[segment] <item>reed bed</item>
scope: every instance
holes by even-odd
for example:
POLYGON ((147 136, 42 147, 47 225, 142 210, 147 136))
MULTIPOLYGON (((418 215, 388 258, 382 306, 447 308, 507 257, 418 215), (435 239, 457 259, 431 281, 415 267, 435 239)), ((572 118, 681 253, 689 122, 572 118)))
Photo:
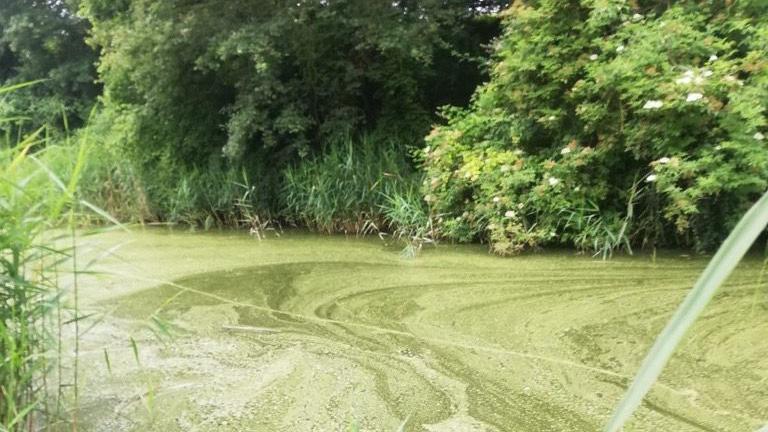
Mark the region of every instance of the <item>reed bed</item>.
MULTIPOLYGON (((84 169, 88 151, 87 134, 76 148, 75 156, 70 158, 65 175, 59 175, 43 161, 52 140, 44 127, 27 133, 7 134, 0 141, 0 354, 0 431, 47 430, 63 422, 77 427, 76 411, 67 407, 77 406, 78 392, 77 363, 81 316, 78 309, 78 292, 77 233, 75 225, 80 218, 79 209, 108 218, 106 213, 78 196, 78 181, 84 169), (74 359, 64 355, 63 351, 74 348, 74 359), (65 334, 73 334, 73 340, 65 340, 65 334)), ((35 83, 0 89, 0 96, 17 88, 35 83)), ((18 119, 0 119, 5 124, 18 119)))
POLYGON ((386 229, 395 220, 387 216, 387 197, 402 196, 413 196, 413 184, 419 179, 412 171, 404 151, 391 142, 382 143, 364 136, 359 143, 350 138, 330 143, 321 155, 285 169, 282 176, 281 214, 290 221, 326 233, 340 232, 358 235, 377 233, 386 229))

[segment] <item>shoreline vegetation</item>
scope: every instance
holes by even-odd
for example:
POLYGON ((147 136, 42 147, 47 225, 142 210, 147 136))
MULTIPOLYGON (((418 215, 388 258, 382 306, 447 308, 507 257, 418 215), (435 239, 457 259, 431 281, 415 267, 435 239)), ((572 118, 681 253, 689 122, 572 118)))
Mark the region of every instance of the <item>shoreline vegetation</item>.
MULTIPOLYGON (((102 90, 93 115, 59 112, 59 120, 47 122, 47 164, 66 173, 83 134, 93 141, 81 194, 119 221, 180 223, 199 228, 238 227, 256 231, 270 225, 298 225, 322 232, 388 233, 417 245, 441 239, 453 242, 481 242, 498 255, 513 255, 529 248, 567 246, 606 258, 617 251, 676 247, 711 253, 768 186, 768 123, 764 101, 768 96, 765 6, 751 0, 730 4, 648 2, 645 6, 596 6, 588 3, 477 1, 443 7, 426 0, 417 12, 404 5, 307 2, 263 8, 244 0, 221 10, 214 0, 188 10, 179 2, 84 0, 70 7, 77 17, 70 25, 85 26, 91 48, 98 53, 97 76, 102 90), (254 22, 241 21, 252 10, 254 22), (425 15, 435 22, 425 29, 425 15)), ((23 117, 22 102, 37 92, 42 99, 54 91, 49 80, 5 96, 1 112, 23 117)), ((31 115, 4 130, 8 136, 20 136, 42 121, 31 115)))
MULTIPOLYGON (((85 147, 76 153, 70 179, 62 180, 39 159, 43 153, 33 149, 45 140, 42 128, 13 142, 6 139, 0 146, 0 331, 0 424, 2 430, 17 431, 53 427, 64 415, 70 403, 77 404, 77 360, 73 371, 64 366, 70 356, 63 354, 64 346, 71 342, 61 331, 68 326, 75 326, 74 349, 76 358, 80 316, 78 308, 76 228, 78 216, 77 177, 85 162, 85 147), (71 275, 72 285, 63 283, 71 275)), ((0 94, 17 90, 20 86, 0 88, 0 94)), ((77 424, 76 417, 71 422, 77 424)))

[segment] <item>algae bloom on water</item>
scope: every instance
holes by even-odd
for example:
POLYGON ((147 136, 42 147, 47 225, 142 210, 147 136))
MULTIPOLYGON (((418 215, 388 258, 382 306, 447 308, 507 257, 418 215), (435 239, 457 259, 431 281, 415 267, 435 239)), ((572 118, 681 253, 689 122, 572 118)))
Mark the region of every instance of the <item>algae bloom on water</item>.
MULTIPOLYGON (((531 254, 509 259, 488 256, 480 246, 445 246, 426 250, 415 260, 402 260, 396 251, 375 241, 290 233, 260 242, 237 234, 172 234, 160 230, 129 234, 107 234, 97 239, 104 247, 130 239, 117 259, 107 259, 99 265, 113 276, 106 291, 103 280, 92 280, 84 290, 88 309, 112 313, 83 340, 87 380, 82 409, 90 430, 216 430, 338 430, 353 421, 363 430, 392 431, 408 416, 408 430, 517 431, 595 431, 605 422, 653 340, 706 262, 670 254, 651 261, 649 257, 618 257, 608 263, 566 253, 531 254), (161 341, 150 329, 157 319, 166 324, 172 336, 161 341), (129 335, 137 340, 140 367, 127 348, 129 335), (111 373, 101 359, 103 347, 110 351, 111 373), (149 390, 153 396, 151 411, 141 402, 149 390)), ((768 346, 760 342, 768 329, 767 314, 750 314, 761 264, 757 260, 747 260, 706 312, 630 424, 630 430, 654 431, 751 430, 765 417, 768 394, 760 383, 768 377, 768 346)))

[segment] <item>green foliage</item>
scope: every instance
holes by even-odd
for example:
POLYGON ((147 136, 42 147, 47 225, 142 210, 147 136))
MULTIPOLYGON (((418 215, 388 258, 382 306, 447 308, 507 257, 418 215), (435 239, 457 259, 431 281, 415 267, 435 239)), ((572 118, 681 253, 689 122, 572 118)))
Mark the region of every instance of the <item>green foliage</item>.
MULTIPOLYGON (((26 431, 50 424, 62 416, 70 399, 77 407, 78 389, 79 322, 85 318, 78 309, 78 275, 84 269, 77 264, 77 224, 99 217, 115 222, 106 212, 82 198, 81 181, 103 180, 103 175, 88 174, 88 163, 93 146, 87 129, 73 144, 66 137, 61 145, 52 145, 53 138, 44 126, 31 133, 22 135, 16 140, 8 135, 0 141, 0 354, 0 431, 26 431), (68 325, 74 327, 74 358, 61 356, 63 345, 62 328, 68 325), (72 368, 67 371, 63 365, 64 361, 72 368), (71 394, 64 389, 72 389, 71 394)), ((0 87, 0 97, 13 97, 13 92, 35 83, 0 87)), ((0 118, 0 125, 17 122, 17 118, 0 118)), ((77 409, 71 415, 76 426, 77 409)))
MULTIPOLYGON (((91 122, 70 136, 46 142, 45 150, 37 156, 52 171, 65 178, 70 177, 81 149, 88 147, 87 162, 80 168, 78 192, 81 197, 109 214, 116 219, 125 222, 138 222, 152 219, 152 214, 149 209, 144 188, 135 169, 120 148, 105 139, 109 135, 112 126, 103 122, 104 118, 100 117, 101 123, 91 122)), ((85 214, 80 218, 79 223, 88 224, 92 218, 97 223, 103 222, 103 217, 85 214)))
POLYGON ((0 141, 0 354, 0 429, 11 431, 29 430, 38 416, 54 398, 46 398, 48 389, 44 385, 49 361, 56 360, 43 355, 50 350, 50 314, 58 308, 61 294, 57 278, 63 262, 71 255, 70 249, 59 247, 51 231, 69 220, 75 196, 78 174, 85 160, 85 152, 80 152, 69 177, 59 177, 37 159, 35 149, 45 143, 45 131, 41 128, 16 142, 7 140, 0 141))
MULTIPOLYGON (((239 172, 244 166, 249 176, 273 185, 280 170, 298 159, 316 153, 329 142, 370 133, 407 143, 417 143, 428 129, 436 107, 446 103, 464 103, 482 75, 483 44, 495 34, 499 21, 486 13, 507 1, 430 0, 421 2, 315 1, 174 1, 126 0, 118 2, 83 0, 81 10, 93 23, 93 43, 102 48, 98 71, 104 84, 105 117, 120 126, 108 139, 124 148, 146 187, 149 202, 160 218, 172 217, 164 203, 169 194, 153 188, 171 185, 183 196, 192 185, 178 173, 215 170, 239 172), (173 178, 160 177, 160 173, 174 173, 173 178)), ((274 204, 276 195, 265 199, 274 204)))
POLYGON ((414 182, 409 162, 398 145, 390 143, 381 143, 365 136, 358 143, 349 138, 335 141, 316 157, 305 160, 284 170, 282 191, 280 195, 282 214, 285 218, 309 227, 330 233, 339 232, 362 234, 383 230, 387 227, 386 209, 387 198, 408 193, 408 189, 414 182))
POLYGON ((434 212, 442 215, 441 232, 455 240, 489 239, 497 253, 510 253, 548 243, 566 243, 605 252, 632 244, 690 245, 706 250, 719 243, 747 207, 768 187, 768 121, 765 102, 768 98, 768 63, 764 57, 768 43, 768 5, 762 2, 650 1, 541 0, 516 2, 506 13, 504 35, 498 40, 490 81, 477 90, 470 109, 445 108, 446 125, 433 129, 423 156, 427 175, 423 191, 434 212))
MULTIPOLYGON (((258 176, 260 164, 257 160, 250 165, 249 171, 236 169, 219 158, 213 158, 207 166, 179 166, 179 161, 168 157, 155 161, 155 169, 148 169, 133 158, 131 148, 126 142, 129 135, 125 132, 132 127, 130 118, 121 117, 110 111, 100 111, 95 114, 90 122, 67 139, 59 139, 47 144, 45 152, 39 157, 55 172, 67 175, 71 169, 73 159, 81 147, 87 143, 89 147, 87 164, 82 168, 79 192, 82 197, 120 221, 127 222, 152 222, 157 221, 186 224, 194 227, 241 226, 242 207, 246 206, 253 212, 266 214, 268 205, 261 190, 269 190, 273 187, 258 176), (258 190, 249 178, 253 172, 257 177, 258 190)), ((84 215, 78 223, 89 224, 88 215, 84 215)), ((95 221, 100 223, 102 218, 96 216, 95 221)), ((277 178, 277 174, 271 174, 272 178, 277 178)))
POLYGON ((0 350, 3 354, 0 364, 0 385, 2 389, 0 404, 0 422, 4 430, 21 430, 25 425, 31 410, 39 404, 38 395, 33 391, 36 376, 43 367, 43 361, 32 358, 34 354, 44 351, 46 346, 44 333, 36 327, 35 322, 41 317, 46 315, 52 301, 44 280, 29 280, 26 276, 28 265, 42 259, 41 252, 35 246, 35 239, 48 221, 41 221, 38 201, 40 189, 33 194, 25 186, 31 180, 20 174, 21 164, 26 162, 26 154, 40 134, 29 138, 12 149, 5 146, 0 154, 0 193, 3 198, 0 202, 0 309, 0 350))
POLYGON ((0 85, 8 85, 41 79, 45 79, 44 83, 11 94, 0 102, 0 117, 20 117, 26 120, 22 123, 18 122, 0 124, 0 131, 22 127, 28 131, 44 125, 55 126, 57 131, 65 130, 65 118, 75 127, 84 123, 99 91, 99 86, 95 83, 96 73, 94 64, 97 57, 96 52, 86 45, 85 38, 89 28, 88 23, 74 14, 78 6, 72 1, 51 1, 3 0, 0 4, 0 85))
POLYGON ((393 237, 407 244, 402 254, 407 257, 414 257, 425 243, 434 243, 439 237, 432 215, 428 214, 428 209, 423 201, 417 182, 414 181, 397 190, 390 194, 384 194, 384 202, 381 207, 385 221, 393 237))
POLYGON ((164 202, 166 207, 163 211, 168 221, 183 223, 194 226, 201 226, 205 228, 230 226, 235 227, 240 226, 242 222, 243 212, 246 208, 255 216, 260 214, 268 216, 270 210, 264 205, 260 188, 264 187, 268 189, 264 183, 259 184, 258 188, 250 182, 248 175, 243 171, 238 171, 231 168, 225 169, 214 167, 208 170, 192 169, 181 174, 180 181, 176 187, 167 191, 170 195, 164 202))

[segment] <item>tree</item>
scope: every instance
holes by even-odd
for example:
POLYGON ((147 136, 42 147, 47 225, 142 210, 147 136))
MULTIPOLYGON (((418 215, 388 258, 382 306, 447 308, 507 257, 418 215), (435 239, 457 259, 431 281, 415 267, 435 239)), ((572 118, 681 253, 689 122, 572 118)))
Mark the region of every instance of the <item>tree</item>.
POLYGON ((63 128, 65 116, 73 128, 84 122, 100 90, 95 81, 95 68, 96 52, 86 44, 85 39, 89 27, 87 21, 75 15, 73 4, 60 0, 35 1, 27 0, 5 0, 0 3, 0 84, 7 85, 38 80, 46 80, 40 84, 16 92, 4 99, 0 109, 0 117, 24 116, 28 118, 28 124, 34 127, 46 124, 63 128))
POLYGON ((98 70, 105 86, 104 101, 109 115, 131 125, 124 140, 145 172, 167 172, 225 164, 246 166, 267 165, 274 174, 289 161, 321 150, 324 144, 337 137, 370 134, 402 143, 402 149, 418 143, 434 118, 435 108, 443 103, 463 103, 482 76, 483 43, 495 34, 497 22, 486 14, 505 2, 442 0, 386 2, 359 0, 268 1, 264 0, 213 1, 84 0, 82 10, 94 24, 94 40, 103 50, 98 70))

